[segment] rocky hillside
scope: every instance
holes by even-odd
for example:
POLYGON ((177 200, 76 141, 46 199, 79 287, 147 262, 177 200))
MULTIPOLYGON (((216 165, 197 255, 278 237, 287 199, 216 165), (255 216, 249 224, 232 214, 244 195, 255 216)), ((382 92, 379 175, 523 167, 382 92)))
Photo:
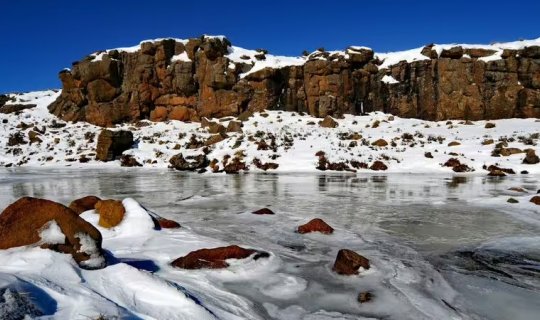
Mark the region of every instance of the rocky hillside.
POLYGON ((164 39, 141 42, 139 46, 97 52, 73 64, 73 68, 60 71, 63 87, 62 94, 49 107, 50 112, 67 121, 85 121, 102 126, 143 119, 158 121, 167 120, 198 121, 203 117, 215 117, 236 116, 246 111, 279 110, 303 112, 316 117, 335 116, 380 111, 401 117, 434 120, 458 119, 475 120, 521 117, 540 117, 540 39, 493 45, 431 45, 407 51, 379 55, 364 47, 350 47, 346 50, 329 52, 322 49, 298 58, 273 56, 262 49, 253 51, 232 46, 226 38, 204 36, 188 40, 164 39))

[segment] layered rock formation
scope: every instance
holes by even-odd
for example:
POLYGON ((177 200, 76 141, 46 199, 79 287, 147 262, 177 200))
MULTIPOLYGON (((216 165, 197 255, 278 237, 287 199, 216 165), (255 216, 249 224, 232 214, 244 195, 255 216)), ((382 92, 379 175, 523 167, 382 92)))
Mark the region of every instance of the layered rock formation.
POLYGON ((414 117, 428 120, 461 119, 477 120, 516 117, 540 117, 540 46, 525 46, 521 49, 492 50, 457 46, 438 51, 434 46, 426 46, 421 50, 422 58, 415 61, 403 61, 388 65, 370 49, 352 47, 343 52, 328 52, 318 51, 287 65, 274 57, 274 64, 265 62, 270 57, 264 51, 238 56, 228 40, 222 37, 202 37, 188 40, 167 39, 143 43, 135 49, 99 52, 73 64, 73 69, 60 72, 63 88, 62 95, 48 108, 52 113, 67 121, 84 121, 103 126, 140 119, 197 121, 204 117, 236 116, 243 112, 270 109, 304 112, 320 117, 376 111, 382 111, 404 117, 414 117))

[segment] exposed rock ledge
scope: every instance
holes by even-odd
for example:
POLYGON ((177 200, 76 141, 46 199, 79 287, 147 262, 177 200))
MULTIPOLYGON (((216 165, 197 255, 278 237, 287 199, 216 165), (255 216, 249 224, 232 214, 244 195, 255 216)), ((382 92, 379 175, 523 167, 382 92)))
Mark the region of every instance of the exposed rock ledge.
POLYGON ((62 95, 48 108, 52 113, 67 121, 84 121, 103 126, 140 119, 197 121, 204 117, 236 116, 245 111, 258 111, 270 109, 305 112, 318 117, 329 115, 338 117, 345 113, 358 114, 363 112, 382 111, 403 117, 419 118, 429 120, 462 119, 474 120, 519 117, 540 117, 540 39, 485 46, 453 45, 438 46, 432 45, 404 52, 388 54, 375 54, 370 48, 352 47, 342 52, 317 51, 303 57, 294 58, 271 56, 264 50, 253 51, 231 46, 227 38, 205 36, 187 40, 165 39, 142 42, 139 46, 98 52, 74 63, 72 69, 60 72, 63 88, 62 95))

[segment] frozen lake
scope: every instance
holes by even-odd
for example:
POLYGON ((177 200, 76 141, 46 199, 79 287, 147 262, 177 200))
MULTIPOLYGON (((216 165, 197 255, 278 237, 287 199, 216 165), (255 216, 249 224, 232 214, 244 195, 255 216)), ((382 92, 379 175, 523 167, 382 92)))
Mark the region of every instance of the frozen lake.
MULTIPOLYGON (((294 174, 198 175, 161 170, 113 169, 109 170, 49 169, 4 169, 0 173, 0 209, 22 196, 42 197, 67 204, 76 198, 89 195, 118 199, 132 197, 150 210, 177 221, 197 234, 228 243, 260 248, 273 253, 278 259, 269 267, 272 273, 241 279, 221 280, 226 291, 249 300, 252 314, 264 319, 536 319, 540 312, 540 208, 526 203, 540 187, 540 177, 536 175, 515 175, 501 179, 482 176, 453 177, 449 175, 338 175, 294 174), (340 248, 349 248, 369 258, 374 266, 364 276, 346 278, 336 276, 329 270, 340 248), (322 218, 337 230, 333 236, 294 234, 295 227, 317 217, 322 218), (244 213, 268 206, 277 214, 271 217, 259 217, 244 213), (360 305, 355 299, 360 291, 371 291, 375 295, 372 302, 360 305), (512 187, 522 187, 529 191, 528 197, 508 189, 512 187), (521 203, 513 205, 506 202, 509 197, 519 199, 521 203)), ((183 286, 196 290, 197 282, 187 279, 183 286)))

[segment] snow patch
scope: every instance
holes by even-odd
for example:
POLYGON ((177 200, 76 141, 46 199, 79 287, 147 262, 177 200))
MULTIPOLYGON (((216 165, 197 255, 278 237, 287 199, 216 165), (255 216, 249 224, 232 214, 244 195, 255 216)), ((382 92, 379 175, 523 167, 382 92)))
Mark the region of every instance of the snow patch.
POLYGON ((39 235, 41 239, 40 244, 48 244, 52 245, 59 244, 65 244, 65 236, 55 220, 51 220, 44 225, 39 232, 39 235))

